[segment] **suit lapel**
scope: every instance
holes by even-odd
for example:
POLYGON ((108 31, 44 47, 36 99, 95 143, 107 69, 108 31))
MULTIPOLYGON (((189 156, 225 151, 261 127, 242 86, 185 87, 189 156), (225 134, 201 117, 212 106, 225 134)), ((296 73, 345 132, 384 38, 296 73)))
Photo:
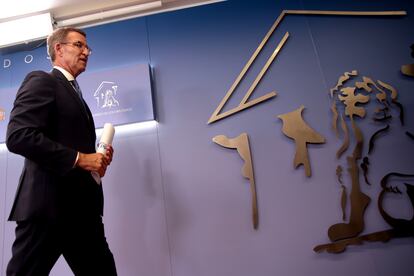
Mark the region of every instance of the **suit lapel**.
POLYGON ((92 116, 86 103, 82 100, 74 89, 71 84, 66 78, 59 70, 55 69, 53 69, 51 73, 51 75, 52 75, 58 79, 64 86, 68 92, 69 95, 76 101, 79 106, 79 110, 83 113, 84 117, 88 122, 92 121, 92 116))

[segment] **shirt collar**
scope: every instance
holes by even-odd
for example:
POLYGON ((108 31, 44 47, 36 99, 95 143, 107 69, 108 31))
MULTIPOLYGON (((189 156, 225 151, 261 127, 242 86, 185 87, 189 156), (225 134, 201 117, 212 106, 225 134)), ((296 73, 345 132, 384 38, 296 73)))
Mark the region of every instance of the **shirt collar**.
POLYGON ((65 76, 68 81, 72 81, 76 79, 73 76, 73 75, 63 68, 59 66, 53 66, 53 68, 58 70, 65 76))

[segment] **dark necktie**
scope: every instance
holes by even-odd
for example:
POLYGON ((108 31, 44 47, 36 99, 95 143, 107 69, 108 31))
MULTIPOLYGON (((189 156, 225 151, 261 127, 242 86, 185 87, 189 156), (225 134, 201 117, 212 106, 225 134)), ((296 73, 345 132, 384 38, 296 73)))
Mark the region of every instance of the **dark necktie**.
POLYGON ((82 93, 80 88, 79 85, 76 80, 73 80, 69 82, 72 84, 72 85, 74 89, 77 93, 81 100, 83 101, 82 93))
MULTIPOLYGON (((69 82, 71 83, 71 84, 74 89, 79 97, 82 103, 84 109, 86 112, 86 108, 85 103, 82 96, 82 92, 79 86, 79 85, 75 79, 69 82)), ((89 116, 87 113, 87 115, 89 121, 89 116)))

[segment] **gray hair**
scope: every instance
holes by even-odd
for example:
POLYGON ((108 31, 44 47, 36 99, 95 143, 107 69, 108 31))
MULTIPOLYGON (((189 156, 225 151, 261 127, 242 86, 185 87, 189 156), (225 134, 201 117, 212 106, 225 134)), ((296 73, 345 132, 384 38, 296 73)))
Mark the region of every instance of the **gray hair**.
POLYGON ((63 27, 55 30, 48 36, 47 41, 47 50, 48 54, 51 58, 52 62, 53 60, 54 62, 56 57, 54 47, 57 43, 60 43, 64 42, 67 36, 70 32, 76 32, 86 37, 86 33, 80 29, 72 27, 63 27))

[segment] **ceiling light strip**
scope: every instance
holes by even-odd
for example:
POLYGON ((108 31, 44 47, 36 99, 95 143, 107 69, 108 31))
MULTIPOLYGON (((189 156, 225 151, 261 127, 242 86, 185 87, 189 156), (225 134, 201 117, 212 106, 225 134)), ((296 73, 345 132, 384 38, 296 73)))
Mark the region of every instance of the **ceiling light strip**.
POLYGON ((89 23, 91 22, 100 21, 117 17, 142 11, 162 7, 162 1, 156 1, 132 6, 121 8, 104 11, 72 18, 61 20, 57 20, 57 27, 72 26, 76 26, 89 23))

